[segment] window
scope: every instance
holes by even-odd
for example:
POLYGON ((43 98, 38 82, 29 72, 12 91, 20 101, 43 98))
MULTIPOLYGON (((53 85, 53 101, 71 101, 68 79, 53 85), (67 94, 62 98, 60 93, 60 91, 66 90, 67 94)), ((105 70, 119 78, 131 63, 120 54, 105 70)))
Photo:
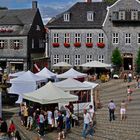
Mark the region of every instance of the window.
POLYGON ((112 36, 112 43, 114 44, 118 44, 119 42, 119 34, 117 33, 113 33, 112 36))
POLYGON ((81 56, 79 55, 75 55, 75 64, 76 66, 81 64, 81 56))
POLYGON ((131 44, 131 34, 130 33, 126 33, 125 36, 125 44, 131 44))
POLYGON ((93 59, 92 55, 86 55, 86 62, 91 62, 93 59))
POLYGON ((87 33, 86 36, 86 43, 92 43, 92 33, 87 33))
POLYGON ((70 43, 70 33, 65 33, 64 36, 64 43, 70 43))
POLYGON ((119 11, 119 20, 125 20, 125 11, 119 11))
POLYGON ((64 55, 64 62, 66 62, 66 63, 70 64, 70 55, 64 55))
POLYGON ((0 48, 4 48, 5 42, 4 40, 0 40, 0 48))
POLYGON ((54 55, 53 58, 53 64, 57 64, 59 61, 59 55, 54 55))
POLYGON ((39 39, 39 48, 44 48, 44 45, 45 41, 44 43, 43 39, 39 39))
POLYGON ((68 22, 69 20, 70 22, 70 13, 65 13, 64 16, 64 21, 68 22))
POLYGON ((32 39, 32 50, 34 47, 34 43, 35 45, 34 41, 36 40, 32 39))
POLYGON ((103 33, 99 33, 98 36, 98 41, 99 43, 103 43, 104 41, 104 34, 103 33))
POLYGON ((20 40, 14 40, 14 46, 15 48, 19 48, 20 46, 20 40))
POLYGON ((137 20, 138 18, 138 11, 136 10, 132 10, 131 13, 131 20, 137 20))
POLYGON ((87 21, 93 21, 94 19, 94 15, 93 11, 88 11, 87 14, 87 21))
POLYGON ((58 33, 54 33, 53 36, 53 43, 58 43, 59 42, 59 38, 58 33))
POLYGON ((75 43, 81 42, 81 34, 79 33, 75 33, 75 43))
POLYGON ((103 63, 104 61, 104 56, 102 55, 98 55, 98 61, 103 63))
POLYGON ((140 44, 140 33, 138 33, 137 36, 137 43, 140 44))

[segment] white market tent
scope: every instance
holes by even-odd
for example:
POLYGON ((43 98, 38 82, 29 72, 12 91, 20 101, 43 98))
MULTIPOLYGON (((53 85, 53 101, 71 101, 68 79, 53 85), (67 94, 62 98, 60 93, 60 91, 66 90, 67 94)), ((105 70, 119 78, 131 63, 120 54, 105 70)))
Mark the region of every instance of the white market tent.
POLYGON ((56 76, 56 74, 52 72, 45 67, 39 72, 35 74, 39 76, 43 76, 47 78, 55 78, 56 76))
POLYGON ((30 71, 28 71, 18 77, 13 79, 10 79, 10 83, 12 83, 12 85, 9 90, 9 93, 19 94, 20 96, 20 94, 30 92, 36 90, 37 86, 37 84, 41 83, 42 82, 46 82, 46 78, 38 76, 34 74, 30 71))
POLYGON ((95 68, 110 68, 112 66, 109 64, 103 63, 95 60, 95 61, 88 62, 81 65, 80 66, 85 67, 89 67, 92 68, 90 67, 95 68))
POLYGON ((73 66, 65 62, 60 62, 58 63, 53 65, 53 67, 71 67, 73 66))
POLYGON ((41 104, 45 104, 60 103, 64 103, 72 101, 77 101, 78 99, 78 97, 74 95, 72 95, 68 92, 69 93, 65 92, 59 88, 54 85, 53 84, 52 82, 48 82, 45 86, 42 87, 37 90, 30 93, 25 94, 24 93, 23 98, 31 101, 40 103, 41 104))
POLYGON ((52 83, 54 84, 54 85, 66 91, 81 90, 88 90, 92 89, 92 86, 88 84, 83 83, 77 80, 70 78, 67 79, 59 82, 52 83))
POLYGON ((9 76, 10 77, 14 78, 19 76, 25 73, 25 71, 21 71, 14 73, 10 73, 9 76))
POLYGON ((79 92, 87 90, 88 91, 90 91, 90 101, 88 102, 80 103, 76 103, 72 104, 74 105, 74 111, 77 112, 77 111, 82 112, 84 108, 87 108, 88 109, 90 104, 91 105, 94 107, 93 100, 93 89, 99 84, 88 82, 81 82, 77 80, 70 78, 67 79, 59 82, 52 83, 54 84, 54 85, 64 90, 65 91, 71 91, 69 92, 77 91, 79 92))
POLYGON ((97 87, 99 84, 97 83, 86 81, 82 82, 88 85, 92 86, 93 89, 97 87))
POLYGON ((77 71, 72 68, 64 73, 57 75, 57 78, 80 78, 87 77, 87 74, 83 73, 81 73, 77 71))

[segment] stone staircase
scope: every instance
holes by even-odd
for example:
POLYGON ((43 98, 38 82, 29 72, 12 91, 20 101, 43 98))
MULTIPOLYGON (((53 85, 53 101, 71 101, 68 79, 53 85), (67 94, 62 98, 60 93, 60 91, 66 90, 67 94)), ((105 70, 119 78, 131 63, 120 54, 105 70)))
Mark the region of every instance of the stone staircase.
MULTIPOLYGON (((96 111, 96 116, 97 124, 95 129, 94 140, 140 140, 140 89, 136 89, 135 86, 135 82, 127 83, 123 82, 123 79, 118 79, 116 80, 112 80, 106 83, 102 83, 100 87, 101 91, 100 90, 101 96, 101 101, 103 105, 104 106, 100 109, 96 111), (134 91, 132 95, 132 100, 127 106, 127 119, 124 121, 120 121, 120 116, 119 112, 120 108, 120 104, 123 99, 127 100, 127 95, 126 91, 128 83, 129 84, 134 90, 134 91), (108 107, 107 107, 110 100, 114 100, 115 103, 117 108, 116 107, 115 116, 116 117, 115 121, 110 122, 109 119, 108 107)), ((77 140, 82 139, 81 136, 83 124, 81 121, 80 125, 73 128, 71 129, 72 133, 69 134, 67 138, 69 140, 77 140)))

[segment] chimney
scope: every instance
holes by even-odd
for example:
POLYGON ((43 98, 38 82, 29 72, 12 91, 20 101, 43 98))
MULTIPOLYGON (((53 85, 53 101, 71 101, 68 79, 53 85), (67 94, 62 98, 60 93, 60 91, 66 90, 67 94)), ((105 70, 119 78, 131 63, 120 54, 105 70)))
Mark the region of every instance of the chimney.
POLYGON ((87 3, 91 3, 93 1, 91 0, 86 0, 87 3))
POLYGON ((32 9, 37 9, 37 1, 32 1, 32 9))

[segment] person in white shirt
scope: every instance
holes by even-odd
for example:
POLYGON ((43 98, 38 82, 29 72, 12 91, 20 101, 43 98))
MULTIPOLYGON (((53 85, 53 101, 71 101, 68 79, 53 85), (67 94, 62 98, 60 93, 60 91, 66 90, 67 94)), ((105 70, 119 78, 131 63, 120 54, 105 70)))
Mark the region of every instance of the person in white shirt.
POLYGON ((112 101, 114 100, 111 100, 108 105, 109 113, 110 121, 112 121, 112 119, 115 120, 115 115, 114 114, 116 107, 114 102, 112 101))
MULTIPOLYGON (((88 135, 87 130, 89 128, 90 124, 91 122, 92 124, 92 120, 89 113, 88 113, 86 109, 84 109, 84 123, 83 127, 82 136, 85 140, 87 135, 88 135)), ((93 131, 88 131, 89 132, 92 137, 93 135, 93 131)))
POLYGON ((90 105, 89 108, 89 113, 92 120, 93 120, 94 116, 95 113, 92 105, 90 105))

